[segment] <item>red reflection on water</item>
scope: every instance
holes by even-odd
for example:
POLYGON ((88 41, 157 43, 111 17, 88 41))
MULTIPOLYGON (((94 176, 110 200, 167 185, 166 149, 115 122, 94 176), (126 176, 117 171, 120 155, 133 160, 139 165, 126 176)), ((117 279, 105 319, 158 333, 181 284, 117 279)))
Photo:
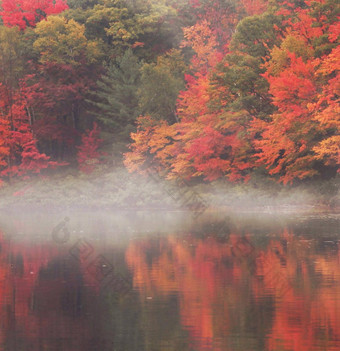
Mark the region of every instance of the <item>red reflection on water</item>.
POLYGON ((127 262, 133 272, 134 286, 140 290, 143 299, 154 296, 161 295, 165 297, 177 292, 179 296, 181 323, 189 332, 193 349, 205 349, 224 350, 217 339, 226 335, 229 329, 228 306, 237 300, 237 289, 232 290, 227 287, 231 285, 235 287, 241 285, 243 270, 235 264, 230 266, 222 264, 223 260, 233 257, 230 243, 222 244, 213 239, 199 240, 192 238, 183 239, 170 236, 157 243, 160 254, 152 260, 152 264, 148 263, 148 258, 149 251, 155 249, 152 242, 135 242, 131 244, 126 253, 127 262))
POLYGON ((126 253, 126 260, 133 273, 134 287, 140 291, 142 301, 157 297, 165 299, 174 294, 178 295, 181 323, 183 327, 189 332, 192 348, 196 350, 261 350, 260 339, 265 343, 266 350, 291 350, 295 351, 314 350, 340 350, 340 264, 338 246, 332 248, 331 252, 317 249, 315 242, 297 237, 286 231, 280 236, 267 241, 265 247, 254 247, 248 238, 249 245, 242 239, 242 246, 235 251, 241 237, 231 234, 229 240, 222 243, 213 238, 202 239, 171 236, 167 238, 131 243, 126 253), (234 346, 233 341, 242 339, 243 346, 234 346), (270 306, 269 313, 261 310, 266 306, 270 306), (256 328, 257 321, 263 324, 263 328, 256 328), (246 326, 250 319, 254 322, 252 326, 246 326), (236 257, 235 252, 241 253, 236 257))
POLYGON ((299 269, 300 273, 296 281, 300 288, 283 295, 281 302, 276 306, 275 319, 271 331, 268 335, 268 350, 276 350, 280 349, 308 351, 313 350, 323 350, 334 351, 340 349, 340 255, 338 244, 334 243, 332 250, 322 254, 316 254, 308 241, 298 241, 291 237, 288 242, 291 248, 287 261, 287 270, 291 280, 299 269), (308 255, 309 251, 313 254, 308 255))
POLYGON ((0 243, 1 247, 0 258, 0 350, 3 345, 7 345, 8 349, 19 349, 21 342, 25 350, 47 350, 59 345, 60 350, 87 350, 86 343, 90 337, 88 324, 84 318, 80 318, 76 311, 78 294, 81 287, 79 283, 79 270, 73 270, 56 263, 61 254, 56 245, 40 244, 29 246, 19 243, 9 244, 4 238, 0 231, 0 243), (44 279, 41 278, 41 274, 45 270, 49 270, 44 279))

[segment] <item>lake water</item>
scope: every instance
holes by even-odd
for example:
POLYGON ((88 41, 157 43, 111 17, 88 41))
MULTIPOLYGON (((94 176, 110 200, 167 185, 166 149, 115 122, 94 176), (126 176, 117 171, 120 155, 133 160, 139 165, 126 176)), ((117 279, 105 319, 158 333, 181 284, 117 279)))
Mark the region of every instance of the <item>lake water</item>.
POLYGON ((248 351, 309 351, 340 350, 340 216, 335 214, 322 214, 318 215, 254 213, 232 214, 226 210, 196 217, 184 212, 59 213, 51 215, 40 213, 21 215, 7 214, 0 217, 0 351, 119 351, 185 350, 248 351))

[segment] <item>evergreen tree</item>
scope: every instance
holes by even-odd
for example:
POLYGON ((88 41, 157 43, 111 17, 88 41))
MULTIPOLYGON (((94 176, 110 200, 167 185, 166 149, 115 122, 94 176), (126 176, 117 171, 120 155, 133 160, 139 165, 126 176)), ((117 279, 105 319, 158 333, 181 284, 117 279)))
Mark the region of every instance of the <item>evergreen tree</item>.
POLYGON ((265 69, 263 65, 268 59, 271 48, 278 44, 277 33, 274 27, 279 25, 279 19, 269 13, 246 17, 238 23, 235 33, 232 38, 230 45, 230 53, 227 54, 220 65, 218 65, 217 70, 212 80, 212 86, 216 90, 224 86, 226 92, 219 103, 227 109, 237 112, 243 110, 247 111, 250 115, 262 119, 266 119, 274 110, 271 100, 270 94, 268 93, 269 85, 267 81, 263 76, 265 69))
POLYGON ((139 114, 137 93, 140 81, 140 67, 141 65, 133 54, 131 49, 128 49, 122 57, 117 59, 116 63, 110 63, 107 68, 107 72, 101 78, 97 83, 98 88, 96 92, 92 92, 92 99, 87 101, 95 108, 94 113, 101 122, 107 127, 112 130, 115 135, 119 135, 127 138, 130 132, 134 130, 135 121, 139 114))

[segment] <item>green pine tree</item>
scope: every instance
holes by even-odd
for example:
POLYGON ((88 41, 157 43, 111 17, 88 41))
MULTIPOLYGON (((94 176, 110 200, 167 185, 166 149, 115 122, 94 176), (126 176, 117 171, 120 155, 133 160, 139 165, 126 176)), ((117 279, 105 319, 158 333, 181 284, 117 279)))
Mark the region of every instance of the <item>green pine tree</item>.
POLYGON ((225 106, 227 110, 231 110, 236 112, 246 110, 250 115, 262 119, 266 119, 274 111, 274 107, 271 102, 271 97, 268 91, 269 85, 267 81, 262 75, 265 71, 264 63, 269 56, 269 52, 272 47, 278 44, 277 34, 274 28, 274 24, 279 25, 278 19, 269 13, 263 13, 265 14, 246 17, 239 22, 237 26, 229 47, 231 52, 225 56, 221 64, 218 65, 216 73, 213 77, 212 82, 212 88, 217 89, 222 86, 227 88, 228 93, 224 101, 217 102, 217 106, 225 106))
POLYGON ((87 101, 92 105, 94 113, 101 122, 114 134, 123 138, 128 138, 130 133, 134 130, 134 124, 136 119, 139 115, 138 100, 137 93, 140 82, 140 69, 141 65, 133 54, 131 49, 128 49, 121 58, 117 59, 115 63, 110 63, 107 68, 107 72, 101 78, 97 83, 97 91, 91 93, 91 98, 87 101))

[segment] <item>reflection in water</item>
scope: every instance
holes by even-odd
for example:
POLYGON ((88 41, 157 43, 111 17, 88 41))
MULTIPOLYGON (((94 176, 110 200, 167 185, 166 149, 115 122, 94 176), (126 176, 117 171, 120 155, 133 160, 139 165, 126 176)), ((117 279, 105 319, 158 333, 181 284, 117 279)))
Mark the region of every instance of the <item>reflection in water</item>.
POLYGON ((340 350, 340 252, 335 234, 331 239, 313 235, 296 235, 293 229, 283 229, 268 235, 256 235, 250 231, 226 231, 226 235, 204 234, 175 234, 134 238, 128 242, 127 247, 118 247, 114 244, 90 248, 95 261, 82 259, 71 254, 74 246, 56 245, 51 243, 12 241, 9 233, 0 235, 0 351, 53 350, 65 351, 162 350, 284 351, 340 350), (99 262, 103 269, 121 274, 135 289, 123 296, 113 289, 106 289, 90 262, 99 262))
MULTIPOLYGON (((181 324, 189 333, 192 350, 292 350, 296 351, 311 350, 340 350, 340 266, 338 246, 335 242, 330 250, 318 248, 316 241, 297 238, 291 233, 285 231, 279 238, 269 240, 264 247, 258 246, 249 239, 245 238, 248 248, 243 250, 241 255, 235 255, 240 244, 239 237, 231 234, 225 243, 213 238, 197 239, 190 237, 171 236, 162 239, 132 243, 126 252, 127 261, 134 274, 134 285, 140 292, 143 302, 147 296, 168 299, 174 294, 178 296, 181 324)), ((242 248, 246 247, 242 238, 242 248)))
POLYGON ((1 268, 0 288, 1 310, 1 327, 0 342, 0 350, 86 350, 85 342, 88 338, 83 337, 89 333, 89 326, 82 314, 82 305, 87 297, 82 296, 82 277, 78 266, 71 260, 58 251, 55 246, 40 245, 29 247, 18 244, 11 246, 1 236, 1 252, 0 256, 1 268))

